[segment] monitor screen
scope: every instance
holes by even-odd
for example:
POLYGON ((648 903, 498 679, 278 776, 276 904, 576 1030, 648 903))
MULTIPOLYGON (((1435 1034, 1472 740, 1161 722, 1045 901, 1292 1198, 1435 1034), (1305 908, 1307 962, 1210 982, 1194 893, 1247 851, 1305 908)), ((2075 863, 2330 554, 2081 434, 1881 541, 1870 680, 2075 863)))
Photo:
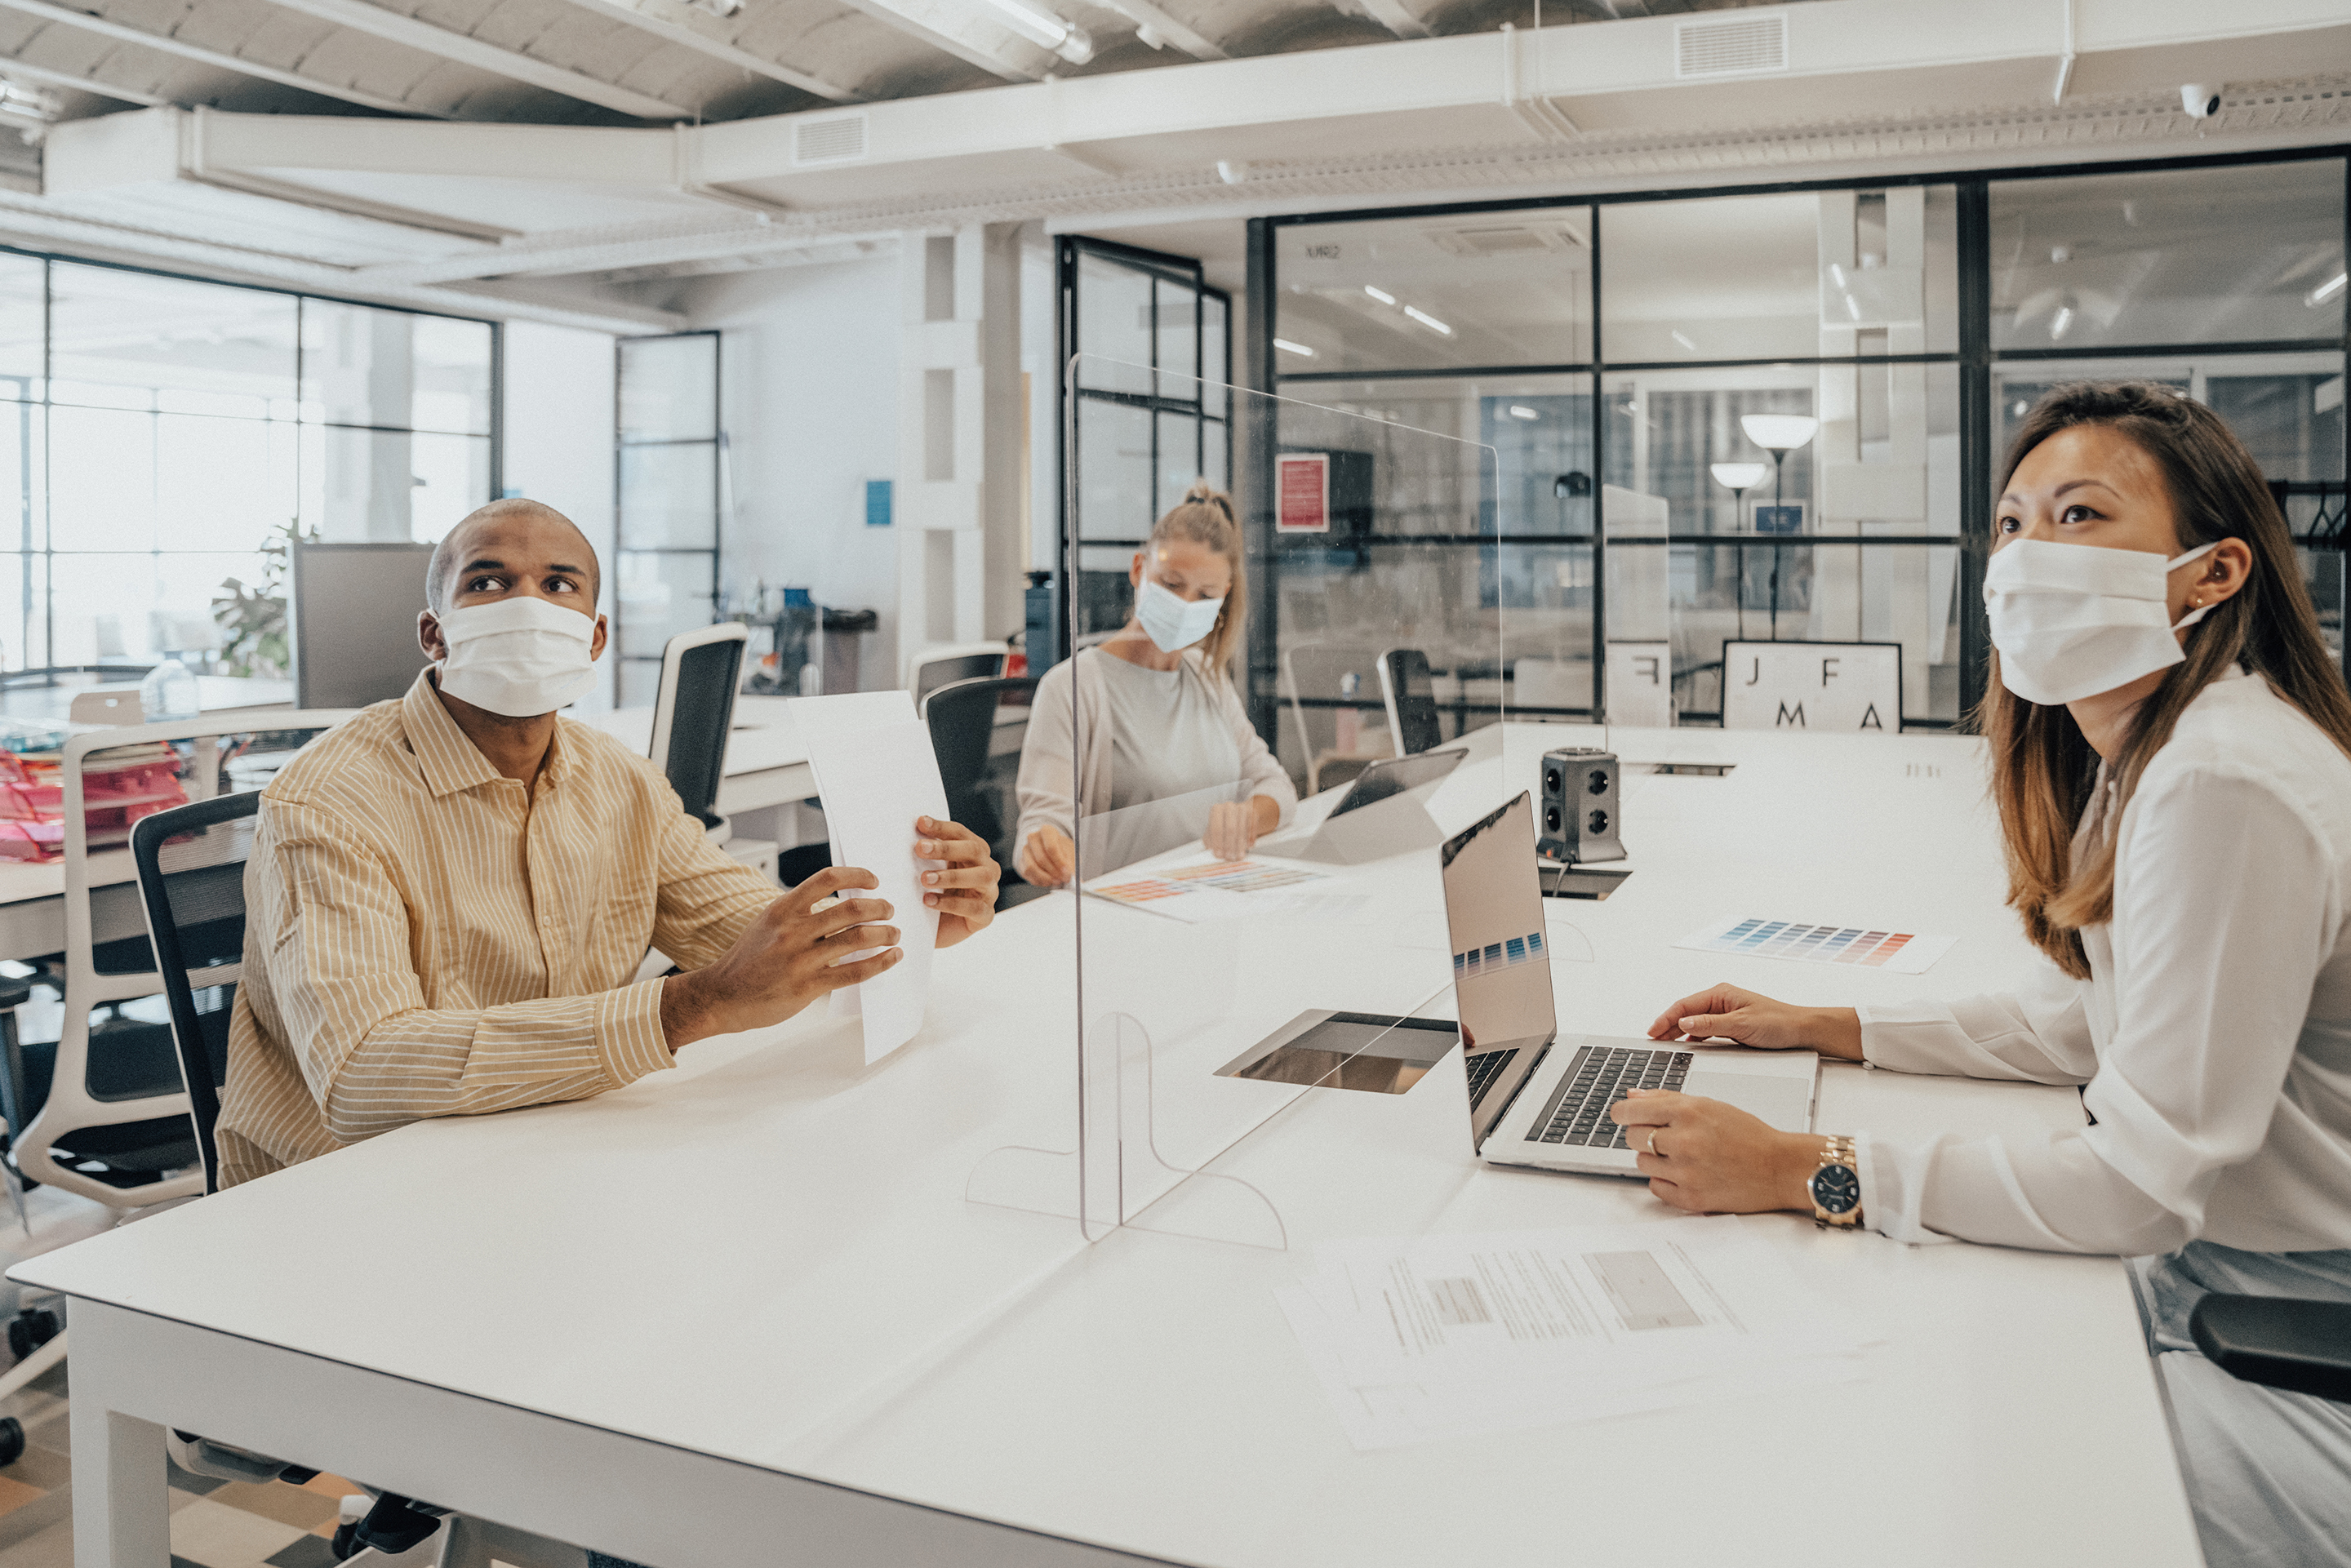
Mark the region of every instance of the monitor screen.
POLYGON ((425 576, 434 548, 430 543, 297 543, 292 547, 290 611, 298 706, 303 708, 354 708, 403 695, 428 662, 418 641, 418 616, 425 608, 425 576))
POLYGON ((1422 787, 1440 782, 1467 756, 1466 749, 1455 749, 1374 761, 1359 775, 1331 815, 1334 818, 1422 787))

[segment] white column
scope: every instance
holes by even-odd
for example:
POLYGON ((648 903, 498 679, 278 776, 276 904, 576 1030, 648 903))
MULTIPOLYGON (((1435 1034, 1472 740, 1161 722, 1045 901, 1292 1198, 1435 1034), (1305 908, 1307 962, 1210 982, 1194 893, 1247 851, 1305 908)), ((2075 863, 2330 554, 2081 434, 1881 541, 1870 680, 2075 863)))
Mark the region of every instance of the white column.
POLYGON ((1017 225, 974 225, 946 234, 908 234, 901 244, 902 308, 906 327, 900 400, 901 440, 894 519, 899 530, 897 672, 925 645, 1004 637, 1019 628, 1023 517, 1020 497, 1022 417, 1019 391, 1019 257, 1017 225))

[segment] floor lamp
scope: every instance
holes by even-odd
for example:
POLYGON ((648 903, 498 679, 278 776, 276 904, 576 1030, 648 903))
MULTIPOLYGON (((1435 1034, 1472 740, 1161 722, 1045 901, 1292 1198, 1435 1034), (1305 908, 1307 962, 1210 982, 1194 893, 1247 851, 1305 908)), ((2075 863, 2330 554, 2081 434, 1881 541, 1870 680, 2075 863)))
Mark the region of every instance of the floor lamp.
MULTIPOLYGON (((1774 466, 1774 511, 1783 505, 1784 458, 1790 451, 1802 447, 1815 438, 1821 421, 1810 415, 1762 413, 1741 415, 1740 425, 1749 440, 1771 453, 1774 466)), ((1772 638, 1777 641, 1776 624, 1782 547, 1775 543, 1771 580, 1772 638)))
MULTIPOLYGON (((1744 492, 1758 484, 1765 472, 1765 465, 1760 462, 1744 461, 1711 464, 1710 474, 1717 483, 1734 491, 1734 529, 1742 536, 1746 530, 1743 502, 1744 492)), ((1736 598, 1740 636, 1744 637, 1744 540, 1737 547, 1738 583, 1736 598)))

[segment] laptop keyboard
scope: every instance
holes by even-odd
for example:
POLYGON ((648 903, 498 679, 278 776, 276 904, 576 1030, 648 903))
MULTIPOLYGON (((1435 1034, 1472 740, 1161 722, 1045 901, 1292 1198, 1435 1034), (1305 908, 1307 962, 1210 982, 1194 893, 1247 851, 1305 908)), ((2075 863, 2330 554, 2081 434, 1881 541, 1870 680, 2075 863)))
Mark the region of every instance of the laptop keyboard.
POLYGON ((1635 1088, 1679 1090, 1695 1055, 1692 1051, 1580 1046, 1544 1113, 1539 1117, 1527 1140, 1555 1145, 1615 1149, 1628 1148, 1625 1129, 1609 1119, 1607 1109, 1635 1088))
POLYGON ((1499 1076, 1518 1052, 1514 1050, 1491 1051, 1468 1058, 1466 1063, 1470 1101, 1474 1109, 1481 1101, 1487 1090, 1499 1076))

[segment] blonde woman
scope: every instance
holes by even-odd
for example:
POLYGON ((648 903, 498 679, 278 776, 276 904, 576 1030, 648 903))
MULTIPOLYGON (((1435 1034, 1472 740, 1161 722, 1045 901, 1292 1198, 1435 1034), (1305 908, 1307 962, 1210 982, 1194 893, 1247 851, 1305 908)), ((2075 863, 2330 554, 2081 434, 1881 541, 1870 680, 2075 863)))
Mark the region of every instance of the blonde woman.
POLYGON ((1958 1240, 2130 1258, 2206 1557, 2212 1565, 2351 1563, 2351 1406, 2236 1382, 2194 1350, 2186 1322, 2209 1291, 2351 1301, 2351 695, 2322 637, 2285 527, 2252 456, 2211 411, 2158 385, 2129 383, 2059 388, 2032 412, 2011 449, 1985 578, 1996 681, 1980 713, 2010 868, 2009 902, 2054 969, 2022 993, 1826 1009, 1794 1007, 1723 985, 1674 1003, 1652 1035, 1808 1049, 1902 1071, 2081 1085, 2094 1125, 2028 1138, 1948 1134, 1919 1144, 1857 1134, 1831 1155, 1821 1136, 1782 1134, 1719 1102, 1638 1091, 1614 1109, 1657 1196, 1678 1207, 1719 1211, 1797 1209, 1915 1242, 1958 1240))
POLYGON ((1135 606, 1125 625, 1107 640, 1057 665, 1042 678, 1033 703, 1019 773, 1018 870, 1031 884, 1058 887, 1076 874, 1079 801, 1087 816, 1085 873, 1088 877, 1198 839, 1220 859, 1237 858, 1290 817, 1298 800, 1288 777, 1250 724, 1230 672, 1247 622, 1241 537, 1229 499, 1202 479, 1156 523, 1129 568, 1135 606))

